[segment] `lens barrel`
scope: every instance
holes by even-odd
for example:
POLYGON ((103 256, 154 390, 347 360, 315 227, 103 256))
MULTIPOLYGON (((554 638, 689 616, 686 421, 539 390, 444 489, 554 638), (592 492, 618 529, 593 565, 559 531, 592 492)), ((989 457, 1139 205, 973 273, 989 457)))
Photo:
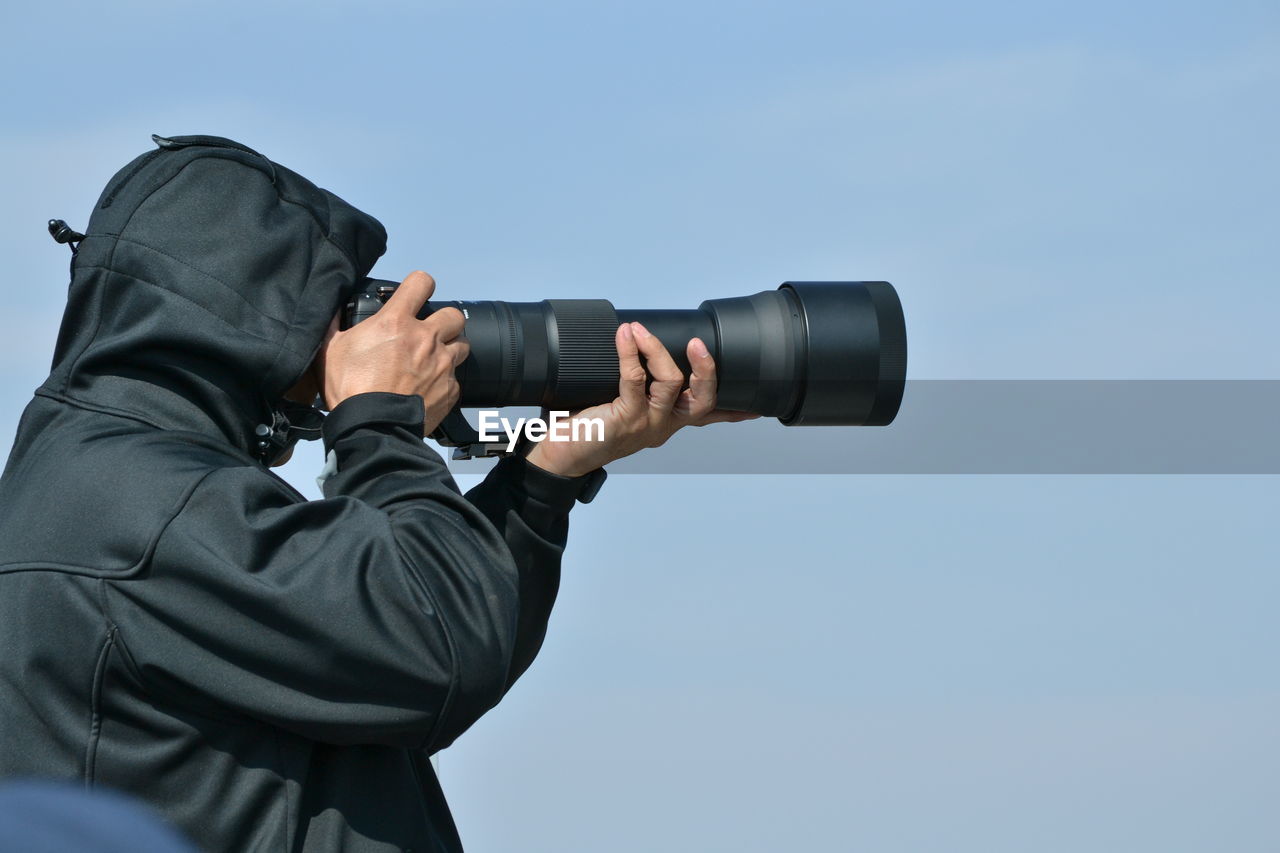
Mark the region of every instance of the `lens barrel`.
MULTIPOLYGON (((464 313, 471 355, 457 370, 462 407, 498 408, 513 405, 539 405, 555 410, 571 410, 610 401, 617 395, 619 370, 614 338, 619 324, 638 320, 664 344, 686 377, 690 371, 685 348, 692 337, 701 338, 715 359, 718 379, 717 408, 777 417, 785 425, 886 425, 894 419, 902 398, 906 369, 906 335, 902 308, 894 288, 886 282, 786 282, 777 289, 740 297, 707 300, 692 310, 649 309, 619 310, 606 300, 580 299, 521 303, 498 301, 430 301, 418 313, 421 318, 442 307, 456 307, 464 313)), ((369 278, 347 308, 346 328, 372 315, 395 289, 396 283, 369 278)))

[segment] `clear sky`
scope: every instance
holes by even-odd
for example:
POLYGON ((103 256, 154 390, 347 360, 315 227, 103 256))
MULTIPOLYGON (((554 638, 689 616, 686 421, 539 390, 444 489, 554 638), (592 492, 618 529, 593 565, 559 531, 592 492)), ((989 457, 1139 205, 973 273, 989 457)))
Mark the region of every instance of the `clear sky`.
MULTIPOLYGON (((643 2, 123 2, 8 5, 0 61, 0 245, 7 262, 0 319, 0 446, 47 369, 65 291, 68 253, 43 233, 50 216, 81 226, 107 178, 158 134, 210 133, 240 139, 381 218, 391 238, 376 275, 432 271, 442 298, 604 297, 623 307, 693 307, 703 299, 757 292, 789 279, 886 279, 898 287, 907 316, 914 379, 1280 379, 1278 241, 1280 230, 1280 7, 1273 2, 643 2)), ((592 505, 575 509, 560 601, 542 657, 503 703, 442 757, 443 781, 470 851, 1112 851, 1270 851, 1280 848, 1280 706, 1276 476, 613 476, 592 505)), ((319 456, 309 447, 286 475, 311 494, 319 456)))

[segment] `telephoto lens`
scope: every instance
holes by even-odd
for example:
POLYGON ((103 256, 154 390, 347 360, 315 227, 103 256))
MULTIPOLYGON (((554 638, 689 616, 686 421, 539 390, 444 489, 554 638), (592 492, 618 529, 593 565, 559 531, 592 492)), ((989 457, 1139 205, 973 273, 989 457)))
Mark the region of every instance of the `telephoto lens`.
MULTIPOLYGON (((888 282, 787 282, 774 289, 747 296, 705 300, 697 309, 617 309, 606 299, 551 299, 527 303, 496 301, 430 301, 421 308, 420 318, 444 306, 462 310, 471 354, 457 370, 461 407, 537 406, 570 411, 612 400, 618 393, 619 369, 614 336, 620 324, 637 320, 662 341, 686 377, 690 373, 685 349, 691 337, 701 338, 715 360, 718 380, 717 408, 778 418, 784 425, 887 425, 897 416, 906 375, 906 334, 901 302, 888 282)), ((346 308, 345 329, 374 314, 398 286, 393 282, 367 278, 346 308)))

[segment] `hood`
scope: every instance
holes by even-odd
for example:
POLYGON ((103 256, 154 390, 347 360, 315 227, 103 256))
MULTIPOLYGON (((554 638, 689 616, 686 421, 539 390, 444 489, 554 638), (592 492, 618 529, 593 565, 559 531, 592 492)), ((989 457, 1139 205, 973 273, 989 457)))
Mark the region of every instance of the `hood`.
POLYGON ((271 424, 275 403, 299 380, 315 356, 331 318, 385 250, 386 233, 379 221, 244 145, 218 136, 153 137, 158 148, 133 160, 111 179, 94 209, 72 264, 68 300, 49 377, 37 393, 84 407, 126 416, 161 428, 199 431, 250 451, 256 424, 271 424))

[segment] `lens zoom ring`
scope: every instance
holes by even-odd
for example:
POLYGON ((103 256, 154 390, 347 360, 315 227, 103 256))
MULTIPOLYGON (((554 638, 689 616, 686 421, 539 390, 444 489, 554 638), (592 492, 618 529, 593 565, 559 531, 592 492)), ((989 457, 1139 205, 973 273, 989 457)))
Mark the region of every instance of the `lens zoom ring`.
POLYGON ((555 316, 558 336, 558 368, 555 386, 560 391, 587 390, 616 387, 620 373, 614 340, 618 324, 615 310, 609 300, 547 300, 555 316))

